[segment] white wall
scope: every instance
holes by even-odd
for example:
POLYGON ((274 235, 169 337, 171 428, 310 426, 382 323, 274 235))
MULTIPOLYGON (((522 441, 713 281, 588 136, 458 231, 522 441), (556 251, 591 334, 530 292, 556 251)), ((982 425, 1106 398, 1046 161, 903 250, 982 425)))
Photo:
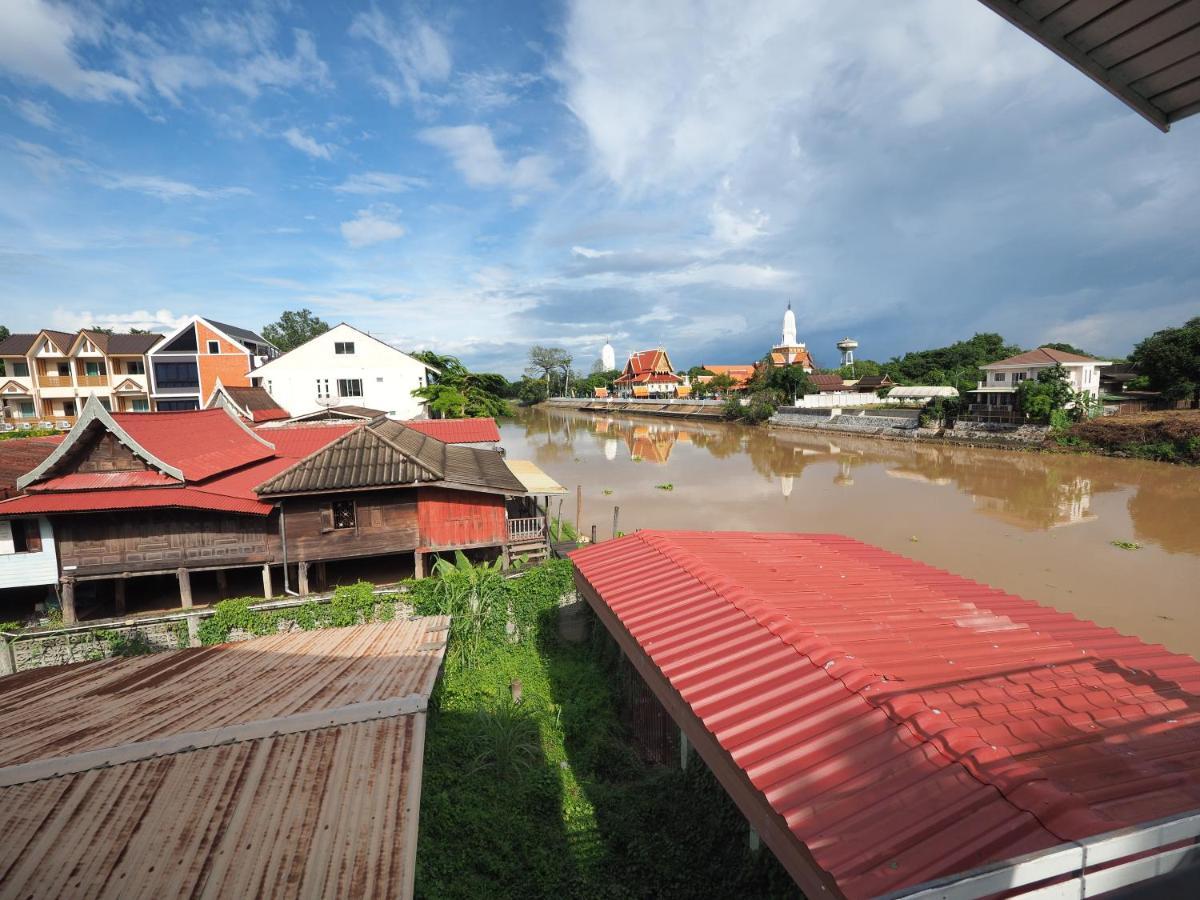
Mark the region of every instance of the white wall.
POLYGON ((43 549, 39 552, 14 553, 10 526, 8 521, 0 521, 0 589, 37 585, 51 585, 58 581, 58 567, 52 527, 45 517, 38 519, 43 549))
POLYGON ((857 407, 881 404, 888 402, 879 398, 874 392, 862 393, 844 392, 846 393, 811 394, 800 397, 795 407, 804 408, 829 409, 843 407, 857 407))
POLYGON ((318 383, 328 382, 330 399, 338 398, 338 380, 358 379, 362 384, 362 396, 341 397, 342 405, 352 405, 381 410, 394 418, 411 419, 425 416, 424 403, 411 395, 413 390, 425 384, 426 369, 423 364, 404 353, 348 325, 340 324, 324 334, 254 370, 251 376, 269 392, 275 401, 292 415, 300 415, 318 410, 326 404, 318 403, 318 383), (354 354, 335 354, 335 343, 353 342, 354 354))

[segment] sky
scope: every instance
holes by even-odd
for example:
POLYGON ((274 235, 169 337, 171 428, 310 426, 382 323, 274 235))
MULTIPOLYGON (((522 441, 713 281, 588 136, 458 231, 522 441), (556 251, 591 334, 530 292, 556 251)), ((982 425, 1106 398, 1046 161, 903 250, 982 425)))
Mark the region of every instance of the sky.
POLYGON ((77 4, 0 0, 0 321, 14 331, 95 326, 166 329, 194 313, 257 330, 287 309, 309 308, 332 324, 344 320, 399 347, 457 354, 472 368, 517 375, 531 343, 565 346, 586 372, 609 337, 621 363, 632 350, 666 345, 676 365, 750 363, 776 342, 787 303, 819 365, 835 365, 839 337, 857 338, 860 358, 880 359, 994 330, 1022 346, 1064 340, 1101 355, 1124 355, 1140 337, 1200 313, 1200 115, 1163 134, 1085 77, 976 2, 847 0, 843 2, 632 0, 350 4, 271 2, 202 5, 153 0, 77 4))

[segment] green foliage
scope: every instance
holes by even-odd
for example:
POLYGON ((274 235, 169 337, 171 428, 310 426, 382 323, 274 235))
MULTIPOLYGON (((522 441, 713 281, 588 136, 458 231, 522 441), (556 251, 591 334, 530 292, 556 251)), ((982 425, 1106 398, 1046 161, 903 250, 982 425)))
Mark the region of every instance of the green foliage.
MULTIPOLYGON (((117 657, 128 657, 144 655, 156 652, 160 649, 151 643, 143 631, 135 629, 98 629, 93 633, 96 640, 107 643, 111 655, 117 657)), ((183 623, 185 630, 186 635, 186 623, 183 623)))
POLYGON ((430 372, 427 385, 412 391, 413 396, 426 400, 435 418, 504 417, 513 415, 505 397, 512 393, 509 383, 502 376, 492 373, 472 373, 456 357, 439 355, 429 351, 417 351, 411 355, 438 369, 437 373, 430 372))
POLYGON ((943 427, 949 428, 953 425, 962 409, 962 402, 960 398, 950 397, 939 397, 932 400, 923 407, 919 414, 919 425, 923 428, 937 427, 940 423, 943 427))
POLYGON ((15 634, 20 632, 25 627, 23 621, 15 620, 6 621, 0 622, 0 632, 4 632, 10 634, 15 634))
POLYGON ((1020 346, 1007 344, 1002 336, 995 333, 978 333, 968 340, 956 342, 946 347, 910 352, 901 357, 894 357, 882 366, 882 372, 870 373, 861 368, 867 361, 855 364, 859 375, 888 373, 898 384, 926 384, 955 386, 961 393, 974 389, 981 376, 980 366, 1021 353, 1020 346))
POLYGON ((699 376, 712 376, 717 374, 702 366, 693 366, 687 370, 686 375, 692 378, 699 376))
POLYGON ((1141 548, 1141 545, 1137 543, 1123 540, 1114 540, 1109 542, 1115 547, 1129 551, 1137 550, 1141 548))
POLYGON ((328 331, 330 326, 306 308, 298 311, 285 311, 276 322, 263 326, 261 333, 262 337, 275 346, 282 352, 287 352, 328 331))
POLYGON ((1200 404, 1200 316, 1196 316, 1177 328, 1162 329, 1136 344, 1129 360, 1141 374, 1147 376, 1151 388, 1161 391, 1164 398, 1170 400, 1190 399, 1200 404))
POLYGON ((327 627, 344 627, 378 619, 394 617, 395 596, 376 596, 370 583, 361 581, 352 585, 337 587, 328 603, 309 602, 297 607, 268 610, 253 610, 251 606, 264 602, 259 598, 243 598, 221 601, 215 606, 213 615, 201 621, 198 630, 201 645, 209 645, 227 642, 235 630, 256 636, 276 633, 282 625, 293 624, 305 631, 327 627))
POLYGON ((852 366, 843 366, 832 371, 845 380, 877 375, 882 374, 884 370, 883 365, 873 360, 868 359, 856 360, 852 366))
POLYGON ((520 705, 514 701, 511 692, 502 692, 492 707, 476 710, 478 729, 474 745, 481 748, 475 758, 472 772, 491 768, 502 780, 530 774, 541 757, 540 737, 537 723, 529 712, 529 707, 520 705))
POLYGON ((572 355, 562 348, 533 345, 528 352, 528 366, 524 372, 528 379, 542 379, 545 384, 547 396, 558 396, 565 393, 573 359, 572 355))
POLYGON ((1049 424, 1052 430, 1056 432, 1063 431, 1068 428, 1071 422, 1071 418, 1065 410, 1057 409, 1051 411, 1049 418, 1049 424))
POLYGON ((551 519, 550 530, 552 537, 555 541, 578 541, 580 537, 579 533, 570 522, 555 517, 551 519))
POLYGON ((449 655, 452 662, 462 667, 473 668, 477 663, 485 645, 503 635, 506 610, 504 602, 506 592, 499 561, 492 564, 473 565, 461 551, 455 551, 454 563, 440 557, 433 566, 433 574, 438 578, 436 594, 438 613, 451 616, 449 655))
POLYGON ((19 430, 0 433, 0 440, 9 440, 30 437, 36 437, 54 435, 61 433, 54 429, 33 428, 26 430, 19 430))
POLYGON ((747 395, 748 402, 744 407, 739 398, 733 397, 727 400, 723 407, 724 416, 728 419, 739 420, 749 424, 760 424, 768 420, 776 411, 778 404, 778 397, 770 391, 758 391, 747 395))
POLYGON ((1027 418, 1038 423, 1050 423, 1052 414, 1056 411, 1061 411, 1075 396, 1068 379, 1068 374, 1062 365, 1056 364, 1038 372, 1036 379, 1027 379, 1019 383, 1016 393, 1018 406, 1027 418))
POLYGON ((656 489, 664 491, 673 491, 674 487, 673 483, 663 483, 655 485, 656 489))
POLYGON ((1093 355, 1071 344, 1062 342, 1053 342, 1038 345, 1042 348, 1051 349, 1082 356, 1090 357, 1094 358, 1093 355))

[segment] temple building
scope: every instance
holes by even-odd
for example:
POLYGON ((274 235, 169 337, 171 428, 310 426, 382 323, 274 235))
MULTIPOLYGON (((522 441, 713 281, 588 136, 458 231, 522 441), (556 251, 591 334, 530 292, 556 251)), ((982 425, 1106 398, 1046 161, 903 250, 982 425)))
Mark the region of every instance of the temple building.
POLYGON ((676 373, 664 348, 632 352, 621 376, 613 383, 617 396, 624 398, 667 398, 688 396, 690 389, 676 373))
POLYGON ((609 339, 607 340, 601 351, 600 360, 603 371, 607 372, 616 370, 615 351, 609 339))
POLYGON ((800 365, 806 373, 812 373, 815 368, 813 361, 804 343, 799 342, 795 339, 797 334, 795 316, 789 303, 783 319, 782 339, 780 343, 772 348, 769 358, 771 365, 778 367, 800 365))

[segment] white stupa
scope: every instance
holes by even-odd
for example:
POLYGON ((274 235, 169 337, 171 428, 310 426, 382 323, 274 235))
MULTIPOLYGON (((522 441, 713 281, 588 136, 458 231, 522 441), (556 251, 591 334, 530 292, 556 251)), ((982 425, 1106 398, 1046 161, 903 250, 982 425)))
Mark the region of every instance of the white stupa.
POLYGON ((797 340, 797 331, 795 315, 789 303, 783 318, 782 338, 779 344, 772 348, 771 355, 772 366, 788 366, 797 365, 802 367, 805 372, 812 373, 815 368, 813 361, 804 343, 797 340))
POLYGON ((797 330, 795 316, 789 303, 783 319, 783 325, 782 338, 780 346, 785 347, 793 347, 797 346, 797 330))
POLYGON ((607 339, 602 349, 600 358, 604 371, 611 371, 616 369, 615 358, 615 350, 607 339))

